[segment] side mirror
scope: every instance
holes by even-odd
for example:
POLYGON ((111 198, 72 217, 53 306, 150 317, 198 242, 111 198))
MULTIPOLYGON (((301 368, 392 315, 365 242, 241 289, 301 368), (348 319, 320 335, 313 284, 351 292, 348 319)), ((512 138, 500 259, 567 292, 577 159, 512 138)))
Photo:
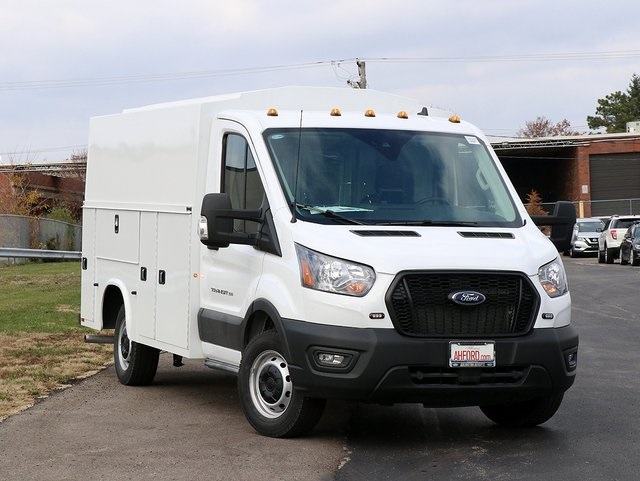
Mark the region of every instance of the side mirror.
POLYGON ((239 244, 256 245, 257 241, 257 235, 244 232, 234 232, 234 220, 238 219, 249 220, 260 222, 262 217, 262 210, 236 210, 232 209, 230 197, 228 193, 221 193, 219 194, 208 194, 204 197, 201 210, 201 217, 199 229, 201 242, 211 248, 215 249, 228 247, 232 243, 239 244))
POLYGON ((228 193, 205 194, 203 199, 199 227, 199 233, 201 242, 211 249, 227 248, 231 244, 241 244, 254 246, 264 251, 280 255, 281 253, 275 232, 275 226, 268 206, 258 209, 250 209, 244 210, 232 208, 230 197, 228 193), (234 220, 252 221, 261 225, 257 232, 235 231, 234 226, 234 220))
POLYGON ((573 227, 576 221, 576 217, 575 208, 571 202, 563 201, 558 201, 555 205, 553 215, 547 216, 532 216, 532 219, 536 225, 541 226, 547 225, 551 226, 551 234, 550 239, 559 251, 565 251, 569 249, 571 245, 571 240, 573 231, 573 227))

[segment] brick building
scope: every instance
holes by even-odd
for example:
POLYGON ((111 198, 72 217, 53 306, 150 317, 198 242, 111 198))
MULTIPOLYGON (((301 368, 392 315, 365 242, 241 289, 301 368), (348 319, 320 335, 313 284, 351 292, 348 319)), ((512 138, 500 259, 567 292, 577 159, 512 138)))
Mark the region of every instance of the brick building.
POLYGON ((81 204, 84 198, 84 179, 76 177, 63 177, 56 175, 38 172, 31 172, 27 174, 30 187, 36 190, 41 194, 43 198, 53 201, 57 200, 81 204))
POLYGON ((559 200, 568 200, 576 203, 578 216, 583 217, 633 213, 640 214, 640 134, 600 134, 565 137, 552 137, 528 139, 491 139, 492 145, 523 201, 532 190, 538 191, 544 203, 559 200))
POLYGON ((13 174, 24 176, 24 185, 28 190, 37 191, 40 195, 45 204, 54 205, 61 203, 70 207, 78 213, 84 198, 84 177, 83 172, 52 170, 51 171, 43 170, 41 166, 36 169, 30 166, 14 168, 13 167, 0 170, 0 193, 8 191, 12 189, 12 185, 10 176, 13 174))

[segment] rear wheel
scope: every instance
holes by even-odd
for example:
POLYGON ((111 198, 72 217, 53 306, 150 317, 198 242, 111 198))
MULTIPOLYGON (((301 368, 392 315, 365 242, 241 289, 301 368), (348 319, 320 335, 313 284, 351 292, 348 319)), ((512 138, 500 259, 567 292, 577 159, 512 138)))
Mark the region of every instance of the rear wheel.
POLYGON ((636 266, 640 265, 640 260, 634 250, 632 249, 630 252, 630 262, 632 266, 636 266))
POLYGON ((282 354, 281 341, 276 331, 266 331, 253 338, 244 350, 238 376, 238 390, 242 408, 249 423, 262 435, 273 437, 292 437, 301 435, 312 429, 320 419, 325 406, 325 400, 305 397, 303 393, 295 390, 289 371, 288 363, 282 354))
POLYGON ((605 251, 599 249, 598 252, 598 263, 604 263, 605 261, 605 251))
POLYGON ((489 419, 498 424, 511 427, 532 427, 543 423, 550 419, 557 411, 562 401, 564 393, 553 393, 551 395, 540 397, 527 401, 498 405, 479 406, 481 410, 489 419))
POLYGON ((155 376, 157 369, 159 357, 159 350, 145 345, 139 344, 131 340, 128 335, 124 306, 120 308, 117 316, 114 343, 114 360, 117 377, 122 384, 129 385, 145 385, 150 384, 155 376))
POLYGON ((605 245, 604 253, 605 257, 605 263, 610 264, 614 262, 616 251, 615 253, 615 249, 609 248, 605 245))

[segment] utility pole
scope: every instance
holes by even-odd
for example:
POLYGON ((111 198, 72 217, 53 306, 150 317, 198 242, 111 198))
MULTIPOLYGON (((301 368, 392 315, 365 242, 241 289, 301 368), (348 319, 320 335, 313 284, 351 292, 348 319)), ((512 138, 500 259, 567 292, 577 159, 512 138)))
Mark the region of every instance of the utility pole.
POLYGON ((357 63, 359 79, 358 81, 350 80, 347 81, 348 85, 349 85, 353 88, 358 89, 367 89, 366 72, 366 63, 363 61, 357 60, 357 63))

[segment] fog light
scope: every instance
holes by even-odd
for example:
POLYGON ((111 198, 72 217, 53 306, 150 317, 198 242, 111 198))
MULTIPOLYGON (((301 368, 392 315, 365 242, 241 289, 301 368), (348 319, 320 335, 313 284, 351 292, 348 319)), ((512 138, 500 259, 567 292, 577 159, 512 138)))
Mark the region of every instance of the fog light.
POLYGON ((308 354, 316 369, 327 372, 335 371, 346 372, 350 371, 353 367, 358 356, 358 352, 346 350, 329 348, 317 346, 316 348, 311 348, 308 354))
POLYGON ((319 364, 324 366, 333 367, 344 367, 346 364, 346 356, 341 354, 322 352, 316 353, 316 358, 319 364))
POLYGON ((573 371, 577 368, 578 356, 577 348, 576 348, 569 351, 565 351, 565 360, 566 366, 568 371, 573 371))

